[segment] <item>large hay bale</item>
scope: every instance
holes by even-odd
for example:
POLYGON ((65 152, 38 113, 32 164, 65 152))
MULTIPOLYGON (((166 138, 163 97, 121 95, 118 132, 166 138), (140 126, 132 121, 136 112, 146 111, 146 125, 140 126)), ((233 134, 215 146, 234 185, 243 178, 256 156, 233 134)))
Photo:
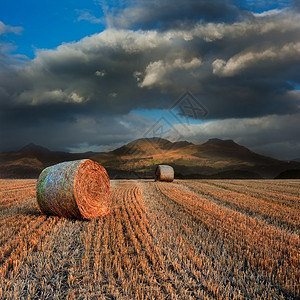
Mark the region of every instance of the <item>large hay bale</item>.
POLYGON ((46 214, 55 215, 69 218, 84 219, 90 219, 108 214, 111 206, 111 191, 109 178, 105 168, 96 162, 88 159, 79 160, 60 163, 49 167, 42 171, 37 182, 37 201, 41 211, 46 214))
POLYGON ((174 179, 174 170, 171 166, 167 165, 158 165, 155 172, 155 180, 162 181, 172 182, 174 179))

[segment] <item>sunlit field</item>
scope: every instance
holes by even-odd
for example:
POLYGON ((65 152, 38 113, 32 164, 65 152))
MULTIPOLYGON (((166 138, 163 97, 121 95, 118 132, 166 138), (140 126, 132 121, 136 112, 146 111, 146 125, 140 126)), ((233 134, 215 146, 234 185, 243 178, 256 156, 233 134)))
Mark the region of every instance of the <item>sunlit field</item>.
POLYGON ((172 184, 145 180, 128 181, 124 180, 112 180, 112 209, 110 215, 90 221, 80 221, 42 215, 38 209, 35 194, 35 180, 0 180, 0 299, 7 299, 171 299, 260 299, 287 299, 300 297, 300 180, 175 180, 172 184))

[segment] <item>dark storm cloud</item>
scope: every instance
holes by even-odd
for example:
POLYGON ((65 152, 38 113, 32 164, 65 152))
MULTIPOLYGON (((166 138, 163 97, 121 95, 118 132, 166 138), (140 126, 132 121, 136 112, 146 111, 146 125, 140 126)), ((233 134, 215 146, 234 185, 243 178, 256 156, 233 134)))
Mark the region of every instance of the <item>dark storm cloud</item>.
POLYGON ((295 109, 293 99, 284 105, 280 99, 293 87, 287 82, 298 82, 298 69, 299 45, 297 38, 299 15, 285 13, 281 15, 258 17, 252 22, 245 21, 232 24, 215 23, 199 24, 188 30, 172 30, 165 32, 149 31, 107 30, 101 34, 86 38, 77 43, 63 45, 55 50, 38 52, 36 58, 24 67, 13 71, 18 72, 13 81, 6 79, 9 89, 18 103, 26 103, 32 105, 42 105, 48 103, 78 103, 85 110, 98 108, 100 113, 126 113, 135 108, 167 108, 178 95, 187 88, 199 95, 214 108, 211 112, 213 118, 219 109, 223 112, 223 116, 218 113, 219 117, 226 117, 229 111, 236 116, 250 116, 256 114, 255 110, 259 110, 261 114, 266 114, 271 102, 277 102, 272 113, 276 113, 276 107, 283 112, 295 109), (244 111, 248 104, 255 108, 244 111), (243 106, 239 110, 240 102, 243 106))
POLYGON ((293 4, 296 9, 300 10, 300 2, 297 0, 293 0, 293 4))
MULTIPOLYGON (((272 115, 291 115, 299 113, 300 107, 299 91, 295 89, 300 83, 299 75, 300 47, 299 39, 300 17, 298 13, 292 10, 265 12, 261 14, 239 13, 239 9, 230 2, 222 1, 218 2, 190 1, 193 13, 188 6, 182 8, 180 17, 176 12, 179 8, 174 4, 174 13, 161 17, 165 22, 158 29, 154 27, 150 30, 135 30, 115 28, 108 29, 99 34, 87 37, 75 43, 66 43, 53 50, 37 50, 35 59, 25 62, 13 56, 1 61, 0 78, 1 137, 2 148, 17 144, 17 141, 31 141, 50 146, 59 145, 60 148, 75 147, 83 142, 89 145, 107 144, 140 137, 151 125, 151 120, 130 113, 135 109, 169 109, 182 93, 188 89, 205 105, 209 112, 208 117, 212 119, 245 118, 262 118, 272 115), (203 7, 214 7, 211 3, 215 5, 214 13, 207 12, 203 7), (229 19, 222 19, 222 10, 228 12, 229 19), (185 26, 167 27, 177 21, 185 26)), ((142 2, 137 6, 126 9, 115 17, 115 21, 125 20, 131 11, 138 16, 137 10, 149 11, 148 3, 142 2)), ((148 19, 140 26, 145 27, 155 16, 151 12, 148 19)), ((131 17, 132 23, 129 27, 139 23, 142 19, 131 17)), ((160 14, 167 14, 167 10, 163 10, 160 14)))
POLYGON ((110 14, 107 16, 110 26, 114 26, 124 28, 135 28, 147 30, 152 29, 161 30, 165 30, 177 28, 190 28, 194 26, 195 22, 232 22, 240 20, 245 16, 250 14, 234 5, 234 1, 230 0, 216 0, 212 1, 202 0, 189 0, 187 1, 175 0, 153 1, 144 0, 140 1, 127 1, 127 7, 118 13, 110 14))
POLYGON ((69 105, 45 105, 42 108, 38 107, 29 109, 25 107, 21 107, 18 109, 11 109, 0 113, 0 139, 1 151, 9 151, 13 149, 18 149, 31 142, 45 146, 52 150, 58 150, 67 151, 79 149, 81 151, 88 151, 92 149, 99 151, 103 151, 103 146, 120 145, 139 137, 153 124, 154 120, 150 118, 142 118, 135 114, 131 113, 124 115, 100 115, 96 112, 88 111, 83 111, 77 108, 70 109, 69 105))

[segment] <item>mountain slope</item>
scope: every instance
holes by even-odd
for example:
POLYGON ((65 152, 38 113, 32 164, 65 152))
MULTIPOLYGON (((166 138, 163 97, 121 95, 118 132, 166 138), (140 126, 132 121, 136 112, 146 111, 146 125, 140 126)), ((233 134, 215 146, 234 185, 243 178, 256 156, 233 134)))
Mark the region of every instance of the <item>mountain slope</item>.
POLYGON ((15 152, 0 153, 0 178, 34 178, 38 177, 41 171, 45 168, 49 166, 60 162, 80 159, 87 158, 96 154, 97 153, 80 153, 76 154, 64 152, 55 152, 51 151, 46 148, 30 143, 21 149, 15 152))
POLYGON ((115 150, 105 153, 78 153, 54 152, 40 146, 30 144, 16 152, 4 153, 0 154, 0 177, 13 178, 22 178, 37 177, 45 167, 64 161, 89 158, 99 162, 106 168, 111 178, 153 178, 153 174, 155 169, 158 164, 169 164, 174 167, 176 178, 272 178, 285 171, 293 169, 300 170, 300 163, 294 161, 288 162, 275 159, 258 154, 230 140, 211 139, 202 144, 197 145, 184 141, 172 142, 165 139, 157 138, 143 138, 131 142, 115 150))
POLYGON ((207 178, 213 177, 218 178, 261 178, 259 177, 273 178, 281 172, 293 168, 300 168, 300 164, 295 162, 289 162, 278 160, 258 154, 230 140, 211 139, 205 143, 198 145, 186 142, 177 142, 173 143, 167 140, 156 138, 150 139, 138 139, 111 152, 94 156, 92 158, 100 163, 108 169, 114 177, 119 175, 121 171, 123 175, 129 172, 129 177, 151 177, 157 164, 166 163, 172 165, 175 169, 176 177, 207 178))

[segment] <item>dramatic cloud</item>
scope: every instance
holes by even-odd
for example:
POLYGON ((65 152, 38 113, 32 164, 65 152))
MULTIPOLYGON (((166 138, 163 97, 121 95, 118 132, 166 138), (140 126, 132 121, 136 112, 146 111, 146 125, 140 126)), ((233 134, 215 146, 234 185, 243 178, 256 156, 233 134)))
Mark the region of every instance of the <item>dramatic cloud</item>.
POLYGON ((179 28, 193 27, 194 23, 199 21, 208 22, 232 22, 243 18, 243 16, 249 14, 245 11, 243 11, 234 5, 234 1, 230 0, 216 0, 212 1, 200 0, 193 0, 185 1, 175 0, 153 1, 141 0, 139 1, 127 1, 128 6, 117 14, 115 12, 107 14, 108 21, 111 27, 112 26, 124 28, 155 29, 165 30, 179 28))
MULTIPOLYGON (((114 13, 106 12, 111 27, 102 32, 73 43, 65 43, 52 50, 37 50, 35 58, 26 62, 1 50, 0 87, 0 136, 3 149, 23 144, 27 140, 47 145, 45 135, 53 138, 53 147, 58 144, 61 149, 92 146, 118 143, 137 137, 149 127, 151 122, 135 114, 135 122, 129 121, 127 128, 122 122, 127 119, 133 120, 132 112, 141 109, 169 109, 186 90, 191 91, 208 110, 208 118, 213 120, 210 124, 222 124, 220 120, 240 120, 241 132, 235 132, 235 140, 250 126, 248 120, 267 120, 271 115, 286 120, 300 114, 299 86, 300 54, 299 34, 300 30, 300 14, 294 9, 274 10, 257 14, 250 13, 234 5, 234 1, 189 1, 185 4, 177 1, 171 4, 167 1, 153 5, 145 0, 114 13), (137 123, 141 131, 136 131, 137 123), (111 141, 106 136, 113 136, 111 141)), ((98 22, 89 12, 81 12, 80 19, 98 22)), ((0 32, 17 31, 0 22, 0 32)), ((211 137, 221 135, 210 131, 211 137)))
MULTIPOLYGON (((174 78, 173 74, 180 74, 181 79, 184 71, 189 71, 198 68, 201 64, 201 60, 198 58, 193 58, 187 62, 180 58, 178 58, 171 62, 165 62, 162 60, 152 62, 146 67, 145 71, 145 75, 142 81, 139 85, 139 87, 151 87, 160 86, 165 87, 169 86, 170 88, 174 87, 174 78)), ((142 80, 138 77, 143 74, 138 72, 134 74, 136 75, 138 81, 142 80)), ((189 73, 187 76, 191 75, 189 73)))
MULTIPOLYGON (((260 17, 256 20, 227 24, 219 23, 197 24, 190 30, 172 30, 163 32, 108 29, 99 34, 85 38, 76 43, 63 44, 56 49, 38 51, 35 59, 23 66, 13 67, 10 74, 3 74, 4 83, 8 75, 15 76, 13 87, 2 85, 7 94, 12 93, 11 101, 28 105, 48 103, 88 103, 92 106, 101 106, 103 112, 115 113, 119 112, 126 113, 135 108, 168 108, 181 92, 190 88, 193 93, 201 95, 204 102, 212 104, 211 117, 232 117, 224 106, 233 111, 236 116, 248 116, 257 113, 238 109, 238 103, 242 100, 263 108, 265 104, 256 102, 263 97, 266 107, 271 101, 280 106, 280 102, 293 87, 286 82, 298 82, 299 43, 295 43, 300 24, 299 16, 290 12, 284 12, 274 17, 260 17), (236 75, 241 72, 243 76, 230 81, 219 78, 236 75), (117 95, 114 105, 111 105, 110 95, 117 95), (274 97, 275 90, 280 90, 281 97, 274 97), (220 107, 223 112, 221 116, 216 107, 220 107), (281 72, 280 78, 274 69, 281 72)), ((285 108, 278 107, 283 112, 295 109, 293 101, 289 101, 285 108)), ((268 113, 261 109, 262 114, 268 113)))
POLYGON ((231 58, 226 62, 224 60, 218 59, 213 62, 213 73, 222 76, 231 76, 235 75, 243 70, 255 67, 256 72, 261 68, 264 68, 263 62, 276 62, 277 65, 281 65, 283 63, 286 65, 290 60, 292 64, 296 60, 300 60, 300 43, 292 43, 285 45, 281 48, 275 47, 268 48, 263 50, 259 52, 254 52, 248 51, 238 54, 231 58))
POLYGON ((55 109, 48 107, 44 107, 45 111, 42 112, 37 109, 29 110, 24 109, 16 111, 6 112, 6 115, 0 113, 1 140, 7 143, 2 145, 2 150, 18 149, 31 142, 45 146, 52 150, 75 151, 98 151, 111 150, 115 147, 121 146, 129 141, 139 138, 155 123, 154 119, 143 117, 139 115, 131 113, 126 115, 106 116, 99 115, 96 113, 82 114, 79 110, 70 114, 67 106, 60 106, 55 109), (8 123, 11 128, 4 128, 8 123), (13 120, 9 119, 13 116, 13 120))

